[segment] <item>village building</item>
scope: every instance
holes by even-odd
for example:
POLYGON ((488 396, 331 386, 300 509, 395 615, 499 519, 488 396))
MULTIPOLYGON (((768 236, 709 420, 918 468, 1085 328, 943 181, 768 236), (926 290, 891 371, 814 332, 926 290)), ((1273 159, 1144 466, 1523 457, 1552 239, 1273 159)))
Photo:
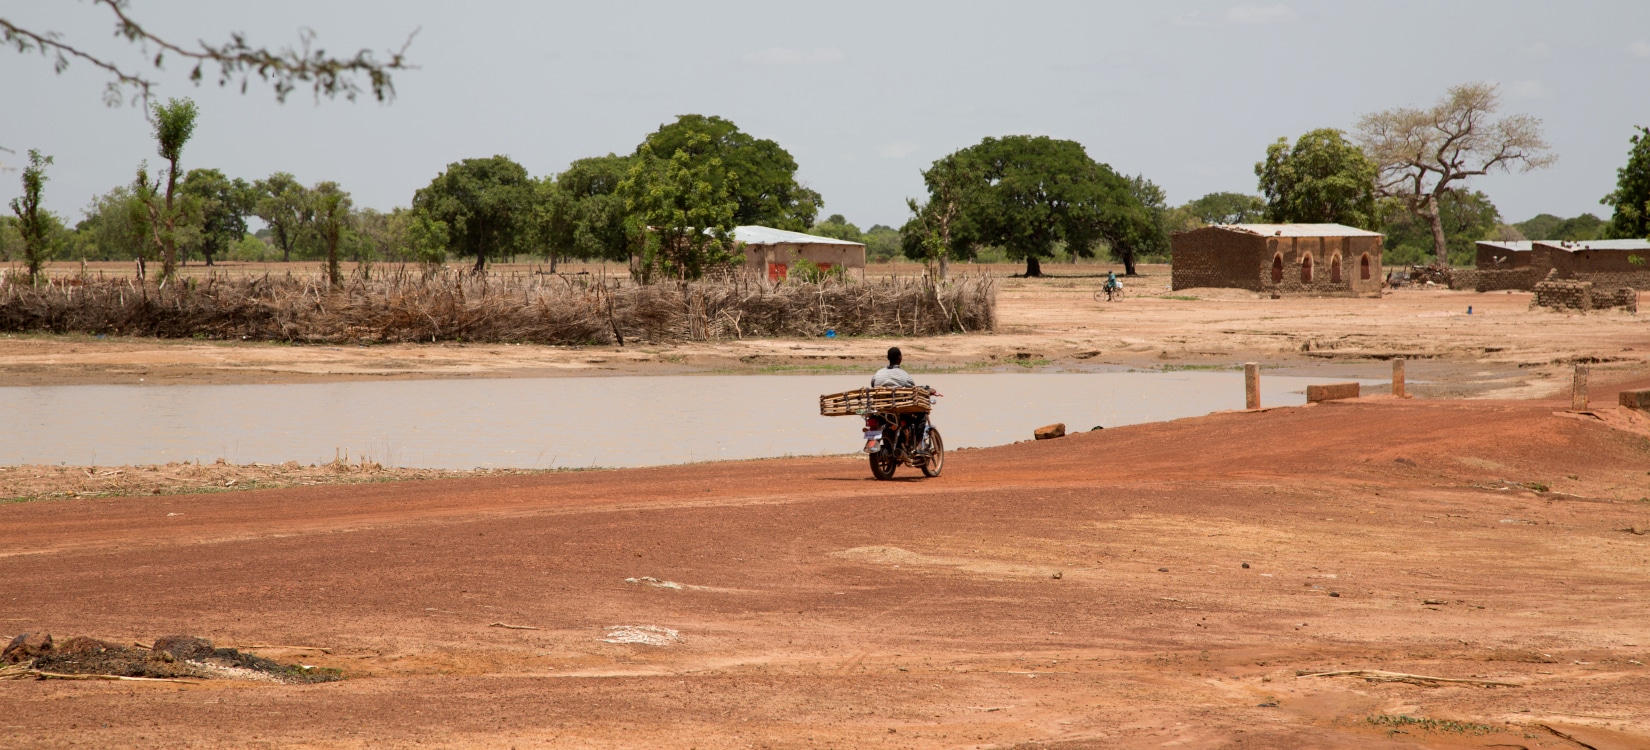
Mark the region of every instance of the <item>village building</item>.
POLYGON ((861 243, 754 225, 736 227, 732 234, 744 251, 746 269, 775 282, 785 279, 797 261, 806 260, 825 270, 840 268, 849 272, 857 270, 862 276, 866 265, 866 246, 861 243))
POLYGON ((1457 271, 1453 286, 1481 291, 1516 290, 1532 290, 1537 283, 1549 280, 1590 282, 1600 288, 1650 289, 1650 240, 1635 239, 1580 241, 1481 241, 1476 244, 1475 269, 1457 271))
POLYGON ((1172 234, 1172 289, 1209 287, 1239 288, 1263 293, 1316 296, 1351 296, 1378 295, 1383 287, 1382 260, 1383 234, 1337 224, 1237 224, 1210 226, 1172 234))

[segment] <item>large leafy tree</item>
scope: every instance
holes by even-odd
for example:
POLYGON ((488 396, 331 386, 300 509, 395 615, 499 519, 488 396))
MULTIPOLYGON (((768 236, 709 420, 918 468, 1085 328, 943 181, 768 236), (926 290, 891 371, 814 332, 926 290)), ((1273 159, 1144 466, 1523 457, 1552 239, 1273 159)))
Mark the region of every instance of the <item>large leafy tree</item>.
POLYGON ((307 222, 311 204, 307 188, 297 181, 290 173, 278 172, 265 179, 256 181, 253 186, 255 197, 252 213, 267 223, 275 244, 281 249, 283 261, 290 261, 292 252, 300 241, 304 227, 307 222))
POLYGON ((446 225, 449 236, 448 250, 456 255, 474 257, 474 273, 483 273, 489 257, 501 257, 530 249, 534 225, 535 182, 521 165, 501 154, 489 158, 469 159, 451 164, 426 187, 417 191, 413 200, 413 208, 446 225))
POLYGON ((1602 204, 1612 206, 1614 210, 1608 229, 1610 236, 1618 238, 1650 238, 1650 128, 1637 126, 1638 133, 1630 137, 1631 146, 1627 162, 1618 172, 1618 181, 1616 189, 1601 200, 1602 204))
POLYGON ((1494 120, 1500 104, 1496 85, 1471 83, 1453 87, 1430 109, 1397 108, 1363 116, 1358 125, 1359 141, 1378 168, 1377 188, 1380 195, 1398 199, 1406 210, 1430 224, 1437 263, 1449 263, 1448 239, 1441 210, 1441 197, 1471 178, 1495 172, 1528 171, 1548 166, 1556 160, 1543 136, 1540 119, 1519 113, 1494 120))
POLYGON ((635 158, 610 155, 577 160, 552 181, 546 180, 540 183, 537 210, 542 242, 554 268, 556 256, 619 261, 627 259, 631 249, 627 235, 625 201, 618 191, 635 158))
POLYGON ((1232 192, 1214 192, 1187 203, 1184 207, 1191 216, 1206 225, 1257 223, 1265 220, 1267 208, 1266 202, 1258 196, 1232 192))
POLYGON ((181 192, 198 202, 201 220, 198 247, 207 265, 213 265, 215 257, 226 252, 241 241, 247 230, 246 218, 251 212, 256 199, 253 187, 240 178, 230 179, 217 169, 193 169, 186 174, 180 186, 181 192))
POLYGON ((40 154, 39 150, 32 149, 28 152, 29 164, 23 169, 22 182, 23 194, 10 202, 10 206, 16 217, 16 228, 21 244, 31 283, 36 282, 44 264, 49 261, 55 248, 52 238, 50 213, 40 207, 41 197, 46 180, 45 167, 53 164, 53 157, 40 154))
POLYGON ((712 159, 720 162, 720 167, 706 172, 708 178, 721 180, 721 175, 733 175, 737 178, 723 186, 735 198, 737 206, 734 219, 737 225, 762 225, 802 232, 811 227, 824 202, 818 193, 798 183, 795 176, 798 165, 789 153, 772 140, 756 138, 739 130, 735 123, 719 117, 690 114, 678 116, 676 122, 663 125, 646 139, 644 145, 661 158, 671 158, 679 151, 686 154, 691 165, 696 169, 712 159))
POLYGON ((1300 136, 1293 145, 1284 137, 1268 146, 1265 160, 1256 164, 1255 170, 1266 205, 1266 216, 1269 221, 1283 223, 1335 223, 1372 230, 1379 224, 1375 187, 1378 166, 1355 145, 1347 141, 1341 130, 1320 128, 1300 136))
MULTIPOLYGON (((1458 265, 1470 263, 1475 255, 1476 242, 1491 237, 1502 221, 1498 210, 1484 192, 1453 188, 1439 197, 1440 219, 1444 229, 1451 262, 1458 265)), ((1416 216, 1395 199, 1387 198, 1384 213, 1388 220, 1380 230, 1386 235, 1384 256, 1394 263, 1424 263, 1434 258, 1432 226, 1429 221, 1416 216)))
MULTIPOLYGON (((1040 136, 1009 136, 987 139, 945 158, 955 159, 961 179, 959 220, 951 229, 951 247, 1001 246, 1009 257, 1026 262, 1026 276, 1041 276, 1040 258, 1049 257, 1062 242, 1068 252, 1091 258, 1101 242, 1106 242, 1124 263, 1127 274, 1134 274, 1134 257, 1139 250, 1164 244, 1161 228, 1150 210, 1132 193, 1130 182, 1106 165, 1093 161, 1079 143, 1040 136)), ((936 197, 931 191, 930 206, 936 197)))
POLYGON ((732 236, 738 204, 734 194, 739 180, 726 172, 719 158, 695 158, 693 149, 702 149, 708 136, 694 135, 668 158, 657 156, 649 144, 645 144, 619 188, 628 218, 629 233, 638 247, 636 277, 646 284, 659 277, 687 280, 701 278, 707 270, 737 262, 742 256, 732 236))

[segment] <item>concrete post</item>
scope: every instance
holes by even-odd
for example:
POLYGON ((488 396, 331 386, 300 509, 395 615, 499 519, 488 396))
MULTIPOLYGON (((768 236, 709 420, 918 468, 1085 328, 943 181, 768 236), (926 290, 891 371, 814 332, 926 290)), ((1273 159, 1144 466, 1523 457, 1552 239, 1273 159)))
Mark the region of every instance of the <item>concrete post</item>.
POLYGON ((1246 363, 1244 367, 1246 395, 1246 409, 1253 410, 1261 408, 1258 363, 1246 363))
POLYGON ((1572 391, 1572 411, 1579 412, 1588 411, 1589 398, 1588 393, 1588 381, 1589 369, 1587 364, 1577 364, 1574 371, 1572 391))
POLYGON ((1399 398, 1407 398, 1405 372, 1405 360, 1401 358, 1396 358, 1392 360, 1392 367, 1391 390, 1393 396, 1399 398))

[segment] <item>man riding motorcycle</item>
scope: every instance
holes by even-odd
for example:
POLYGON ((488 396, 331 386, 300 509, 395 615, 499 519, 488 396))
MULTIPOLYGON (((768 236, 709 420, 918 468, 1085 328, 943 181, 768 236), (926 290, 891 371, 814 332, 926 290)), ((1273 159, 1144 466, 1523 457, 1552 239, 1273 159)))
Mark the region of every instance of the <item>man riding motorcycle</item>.
MULTIPOLYGON (((887 350, 888 366, 877 371, 871 381, 871 387, 917 387, 911 375, 900 367, 902 363, 902 352, 897 346, 887 350)), ((912 430, 909 434, 921 436, 926 423, 927 415, 919 412, 901 416, 902 422, 912 430)), ((871 453, 877 450, 881 437, 881 431, 877 430, 875 435, 867 431, 864 452, 871 453)), ((920 447, 913 452, 917 455, 926 455, 925 451, 920 447)), ((927 389, 933 393, 932 388, 927 389)))

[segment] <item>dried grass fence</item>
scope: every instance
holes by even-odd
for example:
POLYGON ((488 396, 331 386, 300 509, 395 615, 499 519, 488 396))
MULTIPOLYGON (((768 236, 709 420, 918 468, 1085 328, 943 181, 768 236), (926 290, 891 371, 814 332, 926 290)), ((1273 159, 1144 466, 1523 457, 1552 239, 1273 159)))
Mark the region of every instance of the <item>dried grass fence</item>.
POLYGON ((562 344, 593 344, 762 337, 813 337, 833 328, 839 335, 926 335, 994 329, 996 284, 987 276, 970 276, 936 283, 924 278, 887 278, 865 282, 771 283, 747 275, 687 283, 634 284, 625 279, 545 275, 475 276, 448 271, 428 278, 403 268, 369 280, 358 278, 333 291, 322 276, 212 277, 159 286, 127 278, 73 277, 30 286, 25 276, 0 276, 0 331, 311 342, 426 342, 446 340, 562 344))

